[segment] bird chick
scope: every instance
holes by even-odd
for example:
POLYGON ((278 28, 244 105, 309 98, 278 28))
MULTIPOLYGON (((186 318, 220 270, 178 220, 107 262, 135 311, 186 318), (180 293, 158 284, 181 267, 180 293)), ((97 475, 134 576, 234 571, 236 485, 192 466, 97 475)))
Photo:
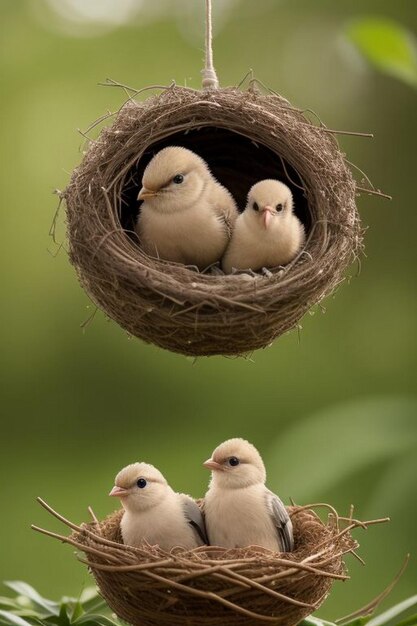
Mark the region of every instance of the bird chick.
POLYGON ((305 241, 305 234, 304 227, 298 218, 293 214, 293 200, 291 190, 284 184, 276 180, 269 179, 258 182, 250 189, 246 207, 242 214, 237 218, 230 242, 222 261, 222 266, 225 273, 230 274, 233 269, 251 269, 255 271, 264 268, 287 264, 297 255, 305 241))
POLYGON ((121 523, 121 532, 124 544, 135 546, 140 546, 144 541, 152 545, 158 544, 162 550, 170 551, 173 547, 180 546, 188 550, 207 543, 204 521, 200 509, 194 500, 187 495, 174 492, 158 469, 149 464, 141 462, 129 465, 121 470, 115 478, 115 485, 108 495, 120 498, 124 511, 121 523))
POLYGON ((247 441, 239 438, 233 438, 219 445, 214 451, 211 457, 203 465, 212 471, 211 481, 204 501, 205 521, 210 544, 225 547, 246 547, 252 545, 261 546, 276 552, 292 551, 294 546, 292 523, 281 499, 265 487, 266 474, 264 464, 258 450, 247 441))
POLYGON ((173 146, 165 148, 156 154, 145 169, 142 180, 142 186, 137 199, 143 201, 137 223, 136 228, 143 250, 149 255, 173 262, 196 266, 201 270, 220 260, 228 244, 232 227, 238 214, 233 197, 212 175, 206 162, 196 154, 186 148, 173 146))

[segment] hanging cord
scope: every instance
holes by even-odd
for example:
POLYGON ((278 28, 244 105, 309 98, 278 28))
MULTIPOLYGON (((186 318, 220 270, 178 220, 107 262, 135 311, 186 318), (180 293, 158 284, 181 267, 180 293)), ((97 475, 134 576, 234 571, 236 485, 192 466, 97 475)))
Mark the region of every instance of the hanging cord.
POLYGON ((211 0, 206 0, 206 28, 205 51, 205 66, 201 73, 203 77, 202 82, 203 89, 216 89, 219 87, 219 83, 216 72, 213 65, 212 35, 212 13, 211 0))

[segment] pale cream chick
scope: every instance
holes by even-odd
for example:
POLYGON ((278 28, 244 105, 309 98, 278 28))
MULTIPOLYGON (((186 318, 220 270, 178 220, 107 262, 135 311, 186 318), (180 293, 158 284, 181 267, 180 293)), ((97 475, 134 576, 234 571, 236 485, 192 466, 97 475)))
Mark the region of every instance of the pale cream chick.
POLYGON ((258 270, 287 264, 300 252, 305 240, 305 233, 303 225, 293 212, 293 200, 291 190, 284 184, 276 180, 269 179, 258 182, 250 189, 246 207, 242 214, 237 218, 231 240, 222 261, 222 266, 225 273, 231 273, 233 269, 243 270, 247 269, 258 270))
POLYGON ((211 457, 203 465, 212 471, 212 477, 204 502, 206 527, 210 545, 214 545, 229 548, 256 545, 278 552, 293 550, 294 545, 292 524, 283 502, 265 486, 266 474, 264 464, 259 453, 253 445, 241 438, 233 438, 219 445, 214 451, 211 457))
POLYGON ((165 148, 156 154, 145 169, 138 198, 142 201, 136 229, 143 250, 151 256, 174 262, 197 266, 201 270, 220 260, 228 244, 232 228, 238 214, 233 197, 212 175, 206 162, 196 154, 186 148, 173 146, 165 148))
POLYGON ((168 551, 177 546, 190 549, 207 543, 204 522, 200 509, 192 498, 184 494, 179 494, 173 491, 159 470, 149 464, 141 462, 129 465, 120 471, 115 478, 115 485, 109 495, 120 498, 124 511, 121 523, 121 530, 123 541, 126 545, 139 546, 145 542, 153 545, 157 544, 164 550, 168 551))

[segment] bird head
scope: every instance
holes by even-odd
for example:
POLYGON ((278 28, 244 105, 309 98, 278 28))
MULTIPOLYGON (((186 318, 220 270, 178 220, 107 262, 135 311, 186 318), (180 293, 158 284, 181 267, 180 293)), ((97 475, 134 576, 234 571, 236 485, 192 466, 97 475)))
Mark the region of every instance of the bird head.
POLYGON ((263 484, 266 479, 266 474, 264 464, 260 455, 256 448, 249 442, 240 438, 233 438, 222 443, 214 450, 211 458, 204 462, 204 466, 212 471, 212 483, 219 487, 234 489, 246 487, 257 484, 263 484))
POLYGON ((159 504, 166 495, 169 488, 167 482, 161 473, 154 466, 142 462, 129 465, 121 470, 117 475, 115 479, 115 484, 109 494, 110 496, 119 497, 124 509, 134 512, 140 512, 159 504))
POLYGON ((146 201, 147 206, 161 212, 169 213, 189 208, 196 204, 211 175, 208 167, 204 160, 196 154, 186 148, 173 146, 165 148, 156 154, 145 169, 142 180, 142 187, 138 195, 138 200, 146 201))
POLYGON ((245 211, 245 216, 254 224, 267 231, 276 226, 292 212, 293 204, 292 193, 288 186, 278 180, 269 179, 260 181, 252 186, 248 194, 247 205, 245 211))

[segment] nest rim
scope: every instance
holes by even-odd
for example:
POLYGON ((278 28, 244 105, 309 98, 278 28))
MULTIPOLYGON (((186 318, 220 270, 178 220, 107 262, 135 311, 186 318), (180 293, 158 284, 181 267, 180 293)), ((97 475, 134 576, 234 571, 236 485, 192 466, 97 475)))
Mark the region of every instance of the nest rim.
POLYGON ((251 90, 226 89, 202 92, 175 85, 141 103, 129 99, 120 110, 112 126, 104 128, 74 172, 64 196, 66 202, 71 261, 76 268, 81 282, 93 301, 130 334, 169 350, 193 356, 218 354, 241 355, 271 344, 276 337, 296 326, 306 311, 335 289, 344 278, 344 271, 362 248, 362 232, 355 202, 356 184, 333 135, 326 127, 314 125, 304 114, 278 95, 263 95, 251 90), (311 222, 303 251, 284 268, 275 268, 269 277, 240 274, 218 276, 197 272, 194 268, 149 257, 142 252, 133 234, 122 224, 123 194, 131 180, 133 169, 147 166, 143 156, 178 132, 186 134, 202 128, 223 129, 227 132, 238 135, 275 154, 287 176, 286 181, 295 191, 301 181, 311 222), (304 148, 303 158, 294 154, 298 139, 304 148), (178 101, 182 102, 189 119, 182 118, 178 101), (321 149, 323 158, 313 156, 317 146, 321 149), (293 181, 294 171, 299 178, 293 181))
MULTIPOLYGON (((383 518, 361 521, 353 517, 353 505, 347 517, 341 517, 330 504, 318 503, 301 506, 293 504, 287 509, 293 522, 295 549, 292 553, 276 553, 258 546, 228 549, 211 546, 203 546, 189 550, 174 548, 169 552, 148 544, 138 547, 123 545, 120 526, 123 509, 116 511, 100 521, 89 506, 88 510, 92 521, 77 525, 67 519, 38 496, 37 501, 50 514, 71 529, 71 535, 67 536, 32 525, 33 530, 75 547, 78 560, 87 566, 95 579, 101 594, 115 613, 133 626, 182 626, 185 622, 191 626, 223 626, 226 619, 229 626, 252 626, 270 623, 276 626, 294 626, 320 606, 328 595, 335 579, 344 580, 349 578, 344 560, 345 555, 351 553, 364 565, 356 550, 359 544, 351 535, 354 529, 387 522, 390 518, 383 518), (326 523, 316 514, 316 509, 327 511, 326 523)), ((200 507, 204 501, 198 500, 200 507)))
POLYGON ((88 566, 96 581, 103 597, 118 616, 134 626, 154 626, 188 623, 194 626, 207 624, 252 625, 257 624, 294 625, 317 609, 325 600, 334 581, 348 578, 342 556, 355 549, 358 545, 347 532, 340 528, 338 518, 332 513, 325 525, 310 506, 287 507, 294 525, 295 549, 292 553, 276 553, 258 546, 230 549, 213 546, 203 546, 189 550, 177 548, 167 552, 156 546, 131 547, 123 544, 119 525, 123 510, 118 510, 100 522, 96 520, 74 529, 69 541, 87 556, 79 559, 88 566))

